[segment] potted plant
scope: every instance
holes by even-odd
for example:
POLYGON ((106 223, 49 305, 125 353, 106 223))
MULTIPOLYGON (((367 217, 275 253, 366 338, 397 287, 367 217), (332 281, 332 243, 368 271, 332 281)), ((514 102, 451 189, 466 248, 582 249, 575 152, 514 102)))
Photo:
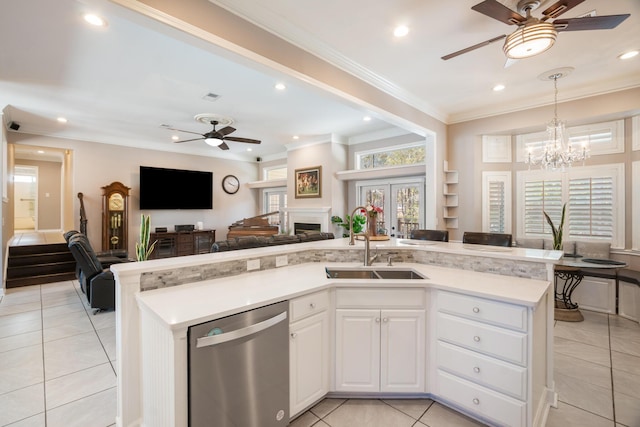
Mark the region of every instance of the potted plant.
POLYGON ((137 261, 143 261, 147 260, 150 255, 153 251, 157 242, 157 240, 150 244, 150 215, 145 216, 144 214, 141 214, 141 225, 139 237, 139 242, 136 242, 136 255, 137 261))
MULTIPOLYGON (((342 237, 349 237, 349 234, 351 219, 349 215, 346 215, 345 220, 338 216, 331 216, 331 222, 345 229, 343 233, 342 237)), ((358 215, 354 215, 353 222, 353 231, 355 235, 362 232, 364 225, 367 221, 365 215, 356 214, 358 215)))
POLYGON ((557 229, 550 217, 547 213, 543 211, 545 217, 548 224, 550 225, 553 237, 553 250, 562 250, 563 229, 565 218, 566 207, 566 203, 564 203, 562 209, 560 223, 557 229))

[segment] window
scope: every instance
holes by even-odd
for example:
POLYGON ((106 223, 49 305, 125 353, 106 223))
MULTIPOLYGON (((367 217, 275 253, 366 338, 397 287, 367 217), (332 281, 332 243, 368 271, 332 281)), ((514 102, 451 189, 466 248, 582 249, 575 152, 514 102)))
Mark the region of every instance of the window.
POLYGON ((624 164, 616 164, 570 169, 567 173, 535 171, 518 172, 519 197, 518 204, 518 217, 523 219, 518 228, 518 235, 525 237, 551 237, 550 229, 544 217, 543 212, 548 214, 556 226, 560 223, 562 205, 567 202, 564 233, 566 239, 610 241, 613 247, 624 247, 624 164))
POLYGON ((286 189, 278 188, 274 188, 272 189, 265 189, 263 195, 264 195, 263 206, 263 214, 279 211, 278 215, 272 215, 268 217, 269 224, 274 225, 278 225, 280 233, 286 233, 286 230, 288 222, 287 212, 284 211, 287 206, 287 194, 286 189))
POLYGON ((263 180, 272 180, 287 179, 287 166, 275 166, 273 167, 263 169, 263 180))
POLYGON ((375 150, 364 151, 356 153, 356 164, 357 169, 369 169, 394 166, 411 165, 425 163, 425 146, 423 142, 418 144, 402 145, 375 150))
POLYGON ((511 233, 511 172, 483 172, 483 231, 495 233, 511 233))
MULTIPOLYGON (((591 155, 611 154, 624 152, 624 120, 615 121, 570 127, 567 128, 568 141, 574 149, 579 149, 585 144, 589 147, 591 155)), ((546 131, 528 134, 516 135, 517 159, 518 162, 524 162, 529 150, 537 152, 543 149, 547 135, 546 131)))

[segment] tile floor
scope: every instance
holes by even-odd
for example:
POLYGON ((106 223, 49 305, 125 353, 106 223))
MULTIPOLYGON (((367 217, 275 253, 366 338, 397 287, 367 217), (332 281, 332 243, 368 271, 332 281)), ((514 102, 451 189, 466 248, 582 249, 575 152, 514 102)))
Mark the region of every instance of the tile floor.
MULTIPOLYGON (((106 427, 114 425, 116 406, 115 341, 115 322, 114 311, 92 315, 75 280, 51 284, 9 289, 0 301, 0 426, 25 427, 106 427)), ((558 409, 551 409, 547 427, 640 427, 640 326, 636 323, 611 315, 583 311, 586 321, 578 323, 557 322, 555 328, 555 376, 559 397, 558 409)), ((387 400, 325 399, 293 422, 290 427, 461 427, 482 425, 430 400, 387 400)))

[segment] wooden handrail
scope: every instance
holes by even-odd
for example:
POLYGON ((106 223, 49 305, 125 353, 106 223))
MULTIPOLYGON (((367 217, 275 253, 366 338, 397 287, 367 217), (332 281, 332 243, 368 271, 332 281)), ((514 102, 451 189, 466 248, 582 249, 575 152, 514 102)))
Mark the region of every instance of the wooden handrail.
POLYGON ((80 232, 84 234, 86 237, 87 233, 87 223, 88 221, 86 216, 85 209, 83 201, 83 194, 84 193, 80 192, 76 195, 80 201, 80 232))

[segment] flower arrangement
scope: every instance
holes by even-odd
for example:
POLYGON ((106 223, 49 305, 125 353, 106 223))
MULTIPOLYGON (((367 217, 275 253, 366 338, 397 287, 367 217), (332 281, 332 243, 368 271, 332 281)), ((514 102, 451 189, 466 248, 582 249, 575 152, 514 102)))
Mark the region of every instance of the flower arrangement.
POLYGON ((369 216, 373 217, 377 216, 378 213, 382 213, 383 209, 374 205, 370 204, 367 204, 363 213, 365 213, 369 216))

